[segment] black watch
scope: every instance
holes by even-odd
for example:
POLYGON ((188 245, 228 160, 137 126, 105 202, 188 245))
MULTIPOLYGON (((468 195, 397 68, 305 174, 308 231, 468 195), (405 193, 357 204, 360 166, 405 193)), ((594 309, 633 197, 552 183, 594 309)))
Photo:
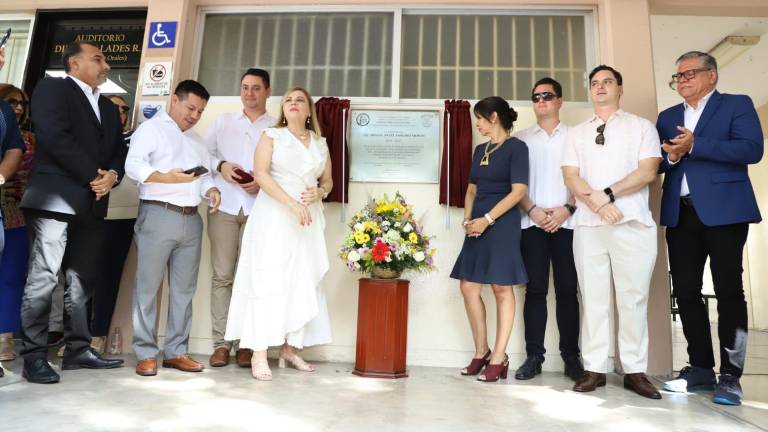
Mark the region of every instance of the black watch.
POLYGON ((615 201, 615 197, 613 192, 611 188, 610 187, 606 187, 603 191, 609 197, 610 203, 614 203, 615 201))
POLYGON ((567 209, 572 216, 576 211, 576 206, 567 203, 562 206, 567 209))
POLYGON ((226 163, 227 162, 223 160, 221 161, 220 161, 216 168, 216 172, 217 171, 221 173, 221 170, 224 163, 226 163))

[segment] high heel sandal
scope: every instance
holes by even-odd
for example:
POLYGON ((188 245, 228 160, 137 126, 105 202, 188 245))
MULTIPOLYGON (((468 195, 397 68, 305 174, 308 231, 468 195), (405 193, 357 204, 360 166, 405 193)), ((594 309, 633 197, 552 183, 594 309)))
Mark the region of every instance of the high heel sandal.
POLYGON ((483 372, 480 376, 484 376, 484 379, 480 377, 476 380, 483 382, 495 382, 499 380, 499 378, 503 379, 507 378, 509 363, 508 356, 505 355, 505 360, 500 364, 488 364, 483 372))
POLYGON ((280 353, 278 363, 278 368, 282 369, 286 368, 286 361, 292 365, 292 367, 300 371, 309 372, 315 372, 315 366, 310 364, 305 361, 295 353, 286 356, 282 353, 280 353))
POLYGON ((482 369, 487 365, 488 365, 491 354, 490 348, 482 358, 473 358, 468 366, 465 367, 460 373, 464 376, 473 376, 479 374, 482 369))
POLYGON ((255 360, 251 359, 251 366, 252 376, 256 379, 260 381, 271 381, 273 377, 267 361, 266 359, 255 360))

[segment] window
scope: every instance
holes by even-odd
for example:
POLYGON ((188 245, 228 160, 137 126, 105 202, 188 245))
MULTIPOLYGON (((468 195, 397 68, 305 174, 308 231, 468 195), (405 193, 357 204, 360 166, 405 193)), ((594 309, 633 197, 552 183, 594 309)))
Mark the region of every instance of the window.
POLYGON ((262 67, 272 74, 273 95, 280 95, 291 85, 306 87, 313 95, 355 98, 383 98, 392 101, 403 99, 434 100, 457 98, 475 100, 491 95, 498 95, 510 100, 528 100, 532 85, 541 77, 550 76, 562 83, 566 101, 587 101, 586 67, 593 62, 591 11, 580 10, 562 11, 501 10, 446 10, 392 8, 392 11, 330 12, 259 12, 237 13, 212 10, 205 15, 198 78, 216 96, 239 95, 239 78, 248 67, 262 67))
POLYGON ((266 13, 264 14, 210 15, 206 17, 199 73, 199 78, 213 95, 239 95, 239 81, 242 74, 248 67, 259 67, 269 71, 274 95, 281 95, 292 86, 306 87, 313 95, 330 95, 350 97, 391 97, 393 13, 266 13))
POLYGON ((7 20, 0 19, 0 39, 4 37, 7 29, 11 27, 12 33, 6 44, 5 53, 5 65, 0 71, 0 83, 9 83, 21 88, 25 69, 31 22, 31 19, 7 20))
POLYGON ((423 99, 477 99, 495 94, 510 100, 528 100, 534 82, 545 76, 553 77, 564 86, 564 100, 587 101, 587 93, 584 78, 586 66, 584 16, 498 15, 403 15, 402 54, 400 96, 404 98, 423 99))

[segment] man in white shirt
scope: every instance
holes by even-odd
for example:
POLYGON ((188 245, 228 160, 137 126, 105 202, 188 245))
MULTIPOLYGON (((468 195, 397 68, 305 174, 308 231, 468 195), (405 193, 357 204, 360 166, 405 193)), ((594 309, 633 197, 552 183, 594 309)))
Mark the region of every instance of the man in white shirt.
POLYGON ((564 373, 575 381, 583 376, 584 371, 579 355, 579 306, 577 292, 577 277, 573 256, 573 235, 571 216, 576 211, 575 200, 568 191, 564 183, 561 164, 569 127, 560 122, 559 113, 563 101, 561 84, 552 78, 546 77, 537 81, 532 91, 532 101, 537 124, 514 134, 528 145, 530 173, 528 193, 521 203, 521 208, 524 212, 521 221, 521 250, 529 281, 527 285, 524 307, 525 338, 527 359, 515 372, 515 379, 526 380, 540 374, 545 352, 544 341, 547 319, 547 295, 549 288, 549 269, 552 264, 556 297, 556 317, 560 336, 559 349, 565 365, 564 373))
MULTIPOLYGON (((214 368, 228 365, 233 342, 224 340, 233 282, 244 228, 260 185, 251 177, 243 177, 242 172, 252 175, 255 147, 264 129, 275 125, 276 119, 266 113, 266 102, 271 93, 269 73, 262 69, 250 68, 242 75, 240 88, 243 107, 241 112, 225 113, 218 117, 210 128, 205 141, 212 160, 212 166, 217 168, 213 178, 216 185, 222 192, 222 200, 220 211, 208 215, 208 231, 211 247, 212 279, 211 298, 211 314, 214 351, 208 362, 214 368)), ((236 349, 236 363, 242 367, 250 367, 252 352, 248 349, 236 349)))
POLYGON ((579 210, 574 216, 574 255, 582 296, 583 311, 582 326, 582 351, 586 373, 575 385, 573 391, 588 392, 605 385, 611 335, 609 326, 612 281, 618 313, 618 349, 624 374, 624 386, 647 398, 660 399, 661 395, 646 377, 648 342, 647 319, 647 304, 650 282, 657 252, 657 230, 648 205, 648 185, 656 178, 661 156, 658 134, 652 122, 619 109, 619 100, 623 92, 621 73, 609 66, 601 65, 592 70, 589 76, 591 96, 595 113, 590 119, 570 129, 563 161, 564 182, 576 198, 579 210))
POLYGON ((198 205, 203 197, 209 201, 210 212, 215 212, 220 204, 220 193, 207 171, 211 169, 211 163, 202 138, 191 129, 199 120, 207 104, 210 93, 196 81, 186 80, 179 83, 172 96, 169 114, 161 112, 141 125, 134 133, 125 166, 127 175, 139 183, 140 206, 135 228, 135 240, 137 247, 137 264, 133 303, 133 348, 138 360, 136 373, 143 376, 156 375, 159 349, 155 338, 157 317, 157 292, 162 283, 166 267, 169 274, 169 309, 165 338, 163 367, 175 368, 186 372, 200 372, 205 367, 188 355, 188 342, 191 325, 192 301, 196 289, 202 241, 202 220, 198 212, 198 205))

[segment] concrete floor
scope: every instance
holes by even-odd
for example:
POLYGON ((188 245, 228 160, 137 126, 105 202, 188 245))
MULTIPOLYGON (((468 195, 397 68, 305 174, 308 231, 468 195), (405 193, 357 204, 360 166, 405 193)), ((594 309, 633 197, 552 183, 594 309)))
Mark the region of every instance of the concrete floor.
POLYGON ((273 369, 275 381, 258 382, 250 377, 249 370, 231 365, 194 374, 161 368, 157 377, 139 377, 133 373, 134 360, 128 356, 126 368, 103 371, 64 371, 60 385, 31 385, 20 377, 20 360, 4 364, 11 369, 0 382, 0 428, 3 432, 24 431, 206 431, 223 428, 229 431, 267 430, 278 431, 513 431, 518 430, 543 431, 755 431, 768 429, 768 377, 749 376, 744 380, 748 399, 742 407, 722 407, 712 404, 706 395, 674 395, 665 393, 662 401, 644 399, 622 388, 620 376, 610 375, 608 386, 588 395, 570 391, 572 383, 560 373, 548 372, 528 382, 515 381, 512 376, 504 383, 484 384, 459 375, 457 369, 412 367, 408 378, 397 380, 367 379, 351 375, 351 364, 321 363, 315 373, 273 369))

